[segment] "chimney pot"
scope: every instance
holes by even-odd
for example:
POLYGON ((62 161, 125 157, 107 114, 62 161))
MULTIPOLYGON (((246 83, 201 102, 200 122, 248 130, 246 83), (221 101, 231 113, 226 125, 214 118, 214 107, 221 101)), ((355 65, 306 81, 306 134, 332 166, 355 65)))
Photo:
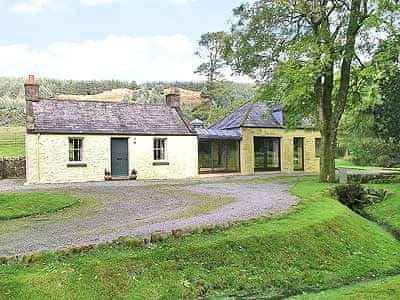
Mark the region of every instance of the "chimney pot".
POLYGON ((28 76, 28 84, 34 84, 35 82, 35 76, 32 74, 28 76))

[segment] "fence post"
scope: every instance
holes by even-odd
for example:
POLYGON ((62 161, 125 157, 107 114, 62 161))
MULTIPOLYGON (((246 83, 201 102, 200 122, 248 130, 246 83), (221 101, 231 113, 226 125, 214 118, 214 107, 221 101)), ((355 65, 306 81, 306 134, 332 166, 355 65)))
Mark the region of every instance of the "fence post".
POLYGON ((0 159, 0 179, 4 179, 5 177, 5 160, 1 158, 0 159))

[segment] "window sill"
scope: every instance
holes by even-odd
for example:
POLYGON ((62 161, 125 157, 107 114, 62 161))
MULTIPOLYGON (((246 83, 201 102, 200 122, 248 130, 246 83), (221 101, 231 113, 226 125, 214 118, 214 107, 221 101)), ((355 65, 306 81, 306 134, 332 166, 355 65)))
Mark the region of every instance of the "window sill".
POLYGON ((169 162, 167 161, 154 161, 153 164, 153 166, 160 166, 169 165, 169 162))
POLYGON ((67 162, 67 167, 87 167, 87 164, 83 162, 69 162, 68 164, 67 162))

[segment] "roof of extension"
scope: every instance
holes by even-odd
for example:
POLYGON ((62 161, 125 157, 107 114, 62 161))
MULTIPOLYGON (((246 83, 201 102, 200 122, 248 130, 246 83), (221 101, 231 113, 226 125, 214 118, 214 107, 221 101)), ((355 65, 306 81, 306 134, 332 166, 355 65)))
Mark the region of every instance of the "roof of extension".
POLYGON ((221 140, 240 140, 241 138, 241 134, 240 129, 230 129, 226 130, 212 129, 199 128, 195 128, 195 130, 198 135, 200 140, 210 139, 211 140, 216 140, 214 139, 221 140))
POLYGON ((212 129, 217 129, 221 130, 245 127, 273 128, 283 128, 283 124, 278 118, 278 116, 273 112, 281 112, 281 108, 279 106, 269 107, 264 103, 254 103, 248 102, 233 112, 217 123, 210 127, 212 129))
POLYGON ((56 133, 79 134, 117 134, 122 135, 126 134, 149 135, 196 135, 185 121, 180 111, 165 105, 149 105, 91 101, 63 100, 41 100, 37 102, 32 102, 32 110, 34 122, 34 128, 29 132, 36 133, 56 133))

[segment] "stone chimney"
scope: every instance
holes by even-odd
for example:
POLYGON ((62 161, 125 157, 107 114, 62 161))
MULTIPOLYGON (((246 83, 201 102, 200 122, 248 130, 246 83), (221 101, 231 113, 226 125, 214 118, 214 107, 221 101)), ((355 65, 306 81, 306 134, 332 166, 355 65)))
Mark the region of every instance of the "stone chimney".
POLYGON ((166 102, 167 106, 174 108, 180 108, 180 94, 179 89, 173 87, 169 89, 166 95, 166 102))
POLYGON ((34 75, 29 75, 28 80, 24 85, 25 89, 26 111, 26 127, 28 132, 34 129, 34 122, 33 113, 32 102, 37 102, 40 100, 39 91, 39 84, 36 84, 34 75))
POLYGON ((28 80, 25 84, 24 86, 25 88, 25 95, 26 101, 31 101, 36 102, 34 101, 39 101, 39 85, 35 83, 35 76, 33 75, 29 75, 28 80))

